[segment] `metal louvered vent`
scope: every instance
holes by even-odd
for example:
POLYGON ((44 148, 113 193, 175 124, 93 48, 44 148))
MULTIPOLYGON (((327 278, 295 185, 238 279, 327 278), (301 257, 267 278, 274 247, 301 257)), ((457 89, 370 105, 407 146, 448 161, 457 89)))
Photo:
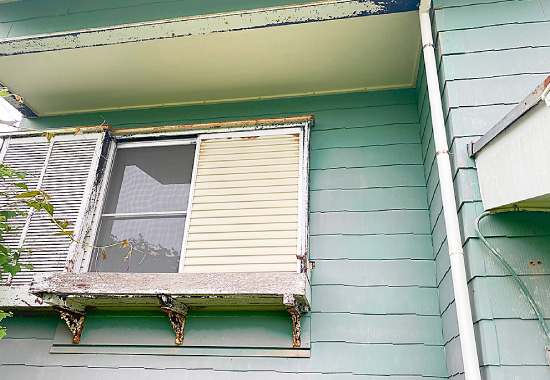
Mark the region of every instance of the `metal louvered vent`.
MULTIPOLYGON (((41 189, 51 196, 50 202, 54 207, 54 217, 59 220, 66 220, 75 226, 81 212, 87 205, 88 198, 86 194, 96 172, 99 140, 102 135, 95 134, 79 136, 56 136, 49 142, 44 138, 20 138, 8 140, 3 162, 31 174, 25 181, 30 189, 41 189)), ((13 235, 6 237, 5 242, 11 247, 24 247, 32 251, 21 256, 20 263, 34 265, 34 270, 24 270, 12 278, 11 284, 29 284, 36 273, 47 272, 59 272, 64 270, 71 241, 67 236, 55 234, 60 230, 52 223, 46 212, 35 212, 17 220, 18 229, 13 235)))

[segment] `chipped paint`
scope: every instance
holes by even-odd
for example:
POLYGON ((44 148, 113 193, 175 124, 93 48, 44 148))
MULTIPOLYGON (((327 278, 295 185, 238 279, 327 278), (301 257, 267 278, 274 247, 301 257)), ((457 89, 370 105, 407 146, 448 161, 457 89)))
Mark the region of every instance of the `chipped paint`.
POLYGON ((183 345, 185 323, 188 310, 188 307, 184 304, 179 302, 171 297, 164 295, 159 295, 158 297, 161 310, 168 314, 169 319, 176 336, 175 339, 175 345, 183 345))
POLYGON ((84 323, 85 318, 85 314, 76 313, 71 311, 56 307, 55 309, 60 313, 61 317, 66 323, 70 330, 73 337, 72 342, 74 344, 78 344, 80 341, 84 323))
POLYGON ((212 296, 222 296, 239 294, 262 295, 305 294, 305 274, 297 273, 180 273, 176 274, 164 273, 90 273, 81 274, 67 273, 51 273, 37 274, 30 290, 34 293, 48 293, 82 295, 102 295, 106 294, 115 295, 155 296, 161 294, 166 294, 184 296, 207 295, 212 296))
MULTIPOLYGON (((29 107, 25 103, 24 99, 18 95, 10 91, 8 87, 0 83, 0 88, 8 89, 7 92, 10 95, 2 98, 6 101, 25 117, 29 118, 30 117, 37 117, 37 114, 29 107)), ((2 42, 0 42, 0 51, 1 47, 2 42)))
POLYGON ((301 314, 294 308, 289 308, 286 310, 290 313, 292 321, 293 329, 293 347, 298 349, 301 345, 301 314))
POLYGON ((151 274, 141 273, 84 273, 80 274, 66 273, 37 274, 31 288, 32 293, 43 298, 45 302, 71 310, 81 311, 88 307, 115 307, 120 306, 149 307, 158 307, 158 295, 168 295, 179 307, 172 310, 182 313, 183 307, 208 307, 212 306, 233 307, 287 307, 287 304, 304 311, 309 310, 309 283, 305 273, 180 273, 176 274, 162 273, 151 274))
MULTIPOLYGON (((108 151, 111 144, 111 138, 109 133, 103 132, 97 140, 94 157, 90 165, 90 171, 86 185, 82 204, 77 217, 77 223, 75 224, 73 234, 76 238, 70 244, 64 270, 68 272, 78 272, 87 251, 86 245, 79 243, 83 241, 90 232, 95 211, 100 193, 101 185, 106 167, 108 163, 108 151)), ((77 129, 76 133, 83 134, 82 129, 77 129)))
POLYGON ((159 126, 135 128, 119 129, 112 132, 117 138, 119 135, 148 134, 148 137, 157 137, 150 133, 171 132, 190 130, 204 132, 215 128, 216 133, 222 132, 224 128, 250 127, 255 128, 283 126, 288 127, 294 124, 308 123, 311 127, 315 120, 313 115, 305 115, 301 116, 273 118, 252 119, 203 123, 185 124, 163 126, 159 126))
POLYGON ((8 310, 13 308, 24 307, 50 307, 50 305, 45 304, 41 298, 31 294, 29 288, 31 287, 28 285, 22 285, 14 286, 0 285, 0 308, 3 310, 8 310))
POLYGON ((283 303, 291 317, 293 329, 293 347, 298 349, 301 345, 301 315, 309 310, 310 308, 293 295, 289 294, 285 294, 283 297, 283 303))
MULTIPOLYGON (((48 129, 47 132, 56 135, 78 135, 86 133, 91 133, 112 132, 114 131, 110 126, 103 124, 102 125, 92 126, 71 127, 56 129, 48 129)), ((35 131, 16 131, 10 133, 10 138, 39 137, 44 135, 45 131, 39 130, 35 131)))
MULTIPOLYGON (((48 132, 58 135, 109 132, 109 136, 114 136, 117 140, 124 139, 132 139, 142 137, 146 134, 148 138, 154 138, 168 136, 172 133, 184 132, 195 135, 201 133, 224 132, 228 130, 250 130, 272 128, 276 128, 280 126, 288 127, 308 125, 313 126, 315 119, 314 115, 302 115, 298 116, 273 118, 252 119, 198 123, 157 126, 133 128, 116 129, 116 130, 105 124, 63 128, 59 129, 49 129, 48 132)), ((44 131, 35 131, 29 132, 25 131, 23 132, 14 132, 10 133, 10 138, 17 138, 42 136, 44 131)))
POLYGON ((109 27, 3 39, 0 43, 0 56, 10 56, 22 54, 80 48, 121 44, 135 42, 228 32, 270 27, 349 18, 390 13, 409 11, 418 9, 418 2, 409 0, 400 1, 344 0, 309 3, 287 6, 181 18, 121 25, 109 27))

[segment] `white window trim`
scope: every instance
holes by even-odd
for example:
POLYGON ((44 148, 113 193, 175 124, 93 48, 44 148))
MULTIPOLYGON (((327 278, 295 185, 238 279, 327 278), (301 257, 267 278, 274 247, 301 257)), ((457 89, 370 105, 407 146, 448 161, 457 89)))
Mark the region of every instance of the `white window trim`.
MULTIPOLYGON (((189 232, 189 225, 192 208, 200 148, 202 140, 235 137, 262 136, 288 134, 299 134, 299 171, 298 194, 298 221, 296 263, 296 273, 309 273, 308 262, 308 192, 309 180, 308 176, 309 168, 309 122, 301 122, 297 123, 279 124, 256 126, 210 128, 208 129, 146 134, 142 133, 129 135, 114 136, 110 144, 105 171, 100 188, 100 192, 90 230, 89 240, 92 244, 96 241, 103 210, 106 199, 113 166, 117 150, 134 147, 161 146, 188 144, 196 143, 191 185, 186 216, 178 273, 182 273, 185 265, 186 248, 189 232), (171 137, 175 140, 162 140, 154 141, 154 139, 171 137), (195 141, 191 136, 197 136, 195 141)), ((84 250, 84 255, 79 257, 74 268, 74 273, 82 273, 93 272, 89 269, 92 260, 93 250, 90 246, 84 250)))
MULTIPOLYGON (((188 145, 195 144, 195 139, 182 137, 177 139, 153 141, 152 140, 138 141, 124 140, 117 142, 116 140, 110 142, 109 152, 105 171, 100 188, 100 196, 97 202, 95 214, 93 218, 89 240, 90 243, 84 251, 84 257, 81 257, 75 268, 77 273, 83 273, 92 272, 90 267, 93 255, 93 248, 90 246, 95 243, 99 229, 100 223, 103 216, 125 215, 121 213, 113 214, 102 214, 106 201, 114 163, 116 159, 116 152, 120 149, 167 146, 188 145)), ((187 215, 187 212, 160 212, 149 214, 164 215, 172 214, 187 215)), ((141 215, 145 213, 124 213, 130 215, 134 214, 141 215)))

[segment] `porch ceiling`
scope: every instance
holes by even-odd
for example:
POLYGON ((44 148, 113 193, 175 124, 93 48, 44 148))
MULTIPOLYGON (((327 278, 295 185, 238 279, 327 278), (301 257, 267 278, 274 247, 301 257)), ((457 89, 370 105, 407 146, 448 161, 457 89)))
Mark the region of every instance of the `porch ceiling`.
MULTIPOLYGON (((416 11, 355 17, 350 8, 350 15, 337 18, 327 16, 294 23, 270 23, 268 18, 247 22, 251 27, 232 28, 236 17, 242 18, 243 14, 205 15, 202 20, 193 19, 164 22, 161 28, 151 28, 152 23, 127 26, 4 40, 0 42, 0 83, 25 99, 25 104, 39 116, 119 109, 145 108, 161 106, 218 102, 369 90, 411 87, 415 82, 420 49, 418 15, 416 11), (214 22, 228 26, 223 30, 204 30, 214 22), (138 35, 152 38, 135 38, 132 33, 138 35)), ((277 18, 285 17, 285 13, 277 13, 277 18)))

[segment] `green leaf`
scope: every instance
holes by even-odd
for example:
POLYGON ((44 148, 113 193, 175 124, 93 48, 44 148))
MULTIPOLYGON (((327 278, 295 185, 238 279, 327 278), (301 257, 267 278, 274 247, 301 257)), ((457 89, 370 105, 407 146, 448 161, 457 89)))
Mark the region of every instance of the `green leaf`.
POLYGON ((106 252, 104 248, 100 249, 102 250, 102 259, 104 262, 107 258, 106 252))
POLYGON ((44 210, 51 216, 53 216, 54 209, 52 204, 48 203, 44 203, 43 206, 44 210))
POLYGON ((59 227, 63 229, 63 230, 67 228, 70 224, 68 221, 64 220, 65 221, 57 221, 57 223, 59 226, 59 227))
POLYGON ((34 201, 25 201, 26 204, 30 207, 34 208, 39 211, 42 207, 42 204, 40 202, 34 201))
POLYGON ((73 231, 69 230, 67 231, 63 231, 55 233, 55 235, 71 235, 75 232, 73 231))
POLYGON ((22 189, 28 190, 28 186, 26 184, 22 183, 13 183, 13 186, 15 186, 19 188, 24 188, 22 189))
POLYGON ((27 269, 32 270, 34 269, 34 266, 31 264, 21 264, 21 266, 27 269))
POLYGON ((5 211, 0 211, 0 216, 3 217, 2 220, 6 220, 14 217, 20 215, 17 211, 3 210, 5 211))
POLYGON ((55 135, 55 133, 51 132, 43 132, 43 134, 46 138, 49 143, 50 141, 55 135))
POLYGON ((20 270, 20 265, 16 264, 14 265, 5 265, 3 266, 3 270, 13 276, 15 276, 21 269, 20 270))
POLYGON ((35 197, 41 194, 40 191, 30 191, 26 192, 20 193, 14 196, 14 198, 30 198, 35 197))

